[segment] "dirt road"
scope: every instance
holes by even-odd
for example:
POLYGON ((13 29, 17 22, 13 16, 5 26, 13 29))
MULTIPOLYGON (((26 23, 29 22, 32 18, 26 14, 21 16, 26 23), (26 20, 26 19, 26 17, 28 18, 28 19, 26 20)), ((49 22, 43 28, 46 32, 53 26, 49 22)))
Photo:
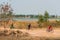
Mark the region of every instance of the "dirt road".
MULTIPOLYGON (((16 30, 20 30, 20 31, 29 33, 31 36, 35 36, 44 37, 51 37, 55 38, 56 36, 56 38, 59 37, 60 37, 60 28, 57 28, 52 31, 53 32, 48 32, 47 33, 46 28, 41 28, 43 29, 36 28, 38 29, 29 29, 31 30, 25 29, 13 29, 16 30)), ((4 30, 2 29, 0 29, 0 30, 4 30)))
POLYGON ((51 32, 47 32, 46 29, 33 29, 29 30, 25 29, 19 29, 24 32, 28 32, 31 36, 35 36, 46 37, 53 37, 53 38, 57 37, 55 38, 60 37, 60 29, 58 28, 56 29, 55 29, 51 32))

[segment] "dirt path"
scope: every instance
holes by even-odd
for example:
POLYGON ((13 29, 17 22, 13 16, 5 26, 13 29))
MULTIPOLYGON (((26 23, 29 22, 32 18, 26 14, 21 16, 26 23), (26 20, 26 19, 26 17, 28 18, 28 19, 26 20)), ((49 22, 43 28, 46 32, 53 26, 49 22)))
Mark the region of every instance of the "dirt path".
MULTIPOLYGON (((47 33, 46 28, 38 29, 39 28, 35 29, 30 29, 32 30, 24 29, 17 29, 23 32, 27 32, 28 33, 32 36, 36 36, 43 37, 51 37, 55 38, 60 37, 60 28, 53 29, 55 30, 52 32, 48 32, 47 33)), ((4 28, 0 29, 0 30, 4 30, 2 29, 4 28)), ((15 28, 14 30, 16 30, 15 28)))
POLYGON ((30 29, 32 30, 23 29, 23 30, 19 29, 24 32, 28 32, 31 36, 35 36, 46 37, 53 37, 53 38, 57 37, 55 38, 60 37, 60 29, 54 29, 54 31, 52 32, 47 32, 46 29, 30 29))

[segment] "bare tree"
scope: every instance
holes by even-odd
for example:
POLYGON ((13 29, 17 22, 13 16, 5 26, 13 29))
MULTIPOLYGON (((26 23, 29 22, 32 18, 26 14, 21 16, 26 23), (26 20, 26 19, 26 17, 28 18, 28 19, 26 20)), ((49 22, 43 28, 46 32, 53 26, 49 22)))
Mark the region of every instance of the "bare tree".
POLYGON ((9 3, 2 5, 0 7, 0 21, 3 21, 4 23, 4 29, 5 27, 6 22, 9 22, 7 21, 12 20, 12 12, 13 14, 12 9, 10 5, 7 4, 9 3))

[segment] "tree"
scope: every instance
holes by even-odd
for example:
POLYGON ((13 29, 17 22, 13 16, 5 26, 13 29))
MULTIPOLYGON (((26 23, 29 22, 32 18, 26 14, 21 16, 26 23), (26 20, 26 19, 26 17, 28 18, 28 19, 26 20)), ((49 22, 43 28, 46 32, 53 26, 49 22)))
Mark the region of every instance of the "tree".
POLYGON ((9 12, 7 15, 7 18, 12 19, 13 15, 11 14, 14 12, 10 11, 9 12))
POLYGON ((42 23, 44 22, 44 16, 43 15, 39 15, 38 21, 39 25, 39 27, 42 27, 42 23))
POLYGON ((9 21, 11 18, 12 20, 12 12, 13 14, 12 9, 10 6, 11 5, 5 4, 4 6, 3 4, 0 8, 0 21, 3 21, 4 22, 4 26, 5 28, 5 23, 9 21))
POLYGON ((44 19, 47 23, 49 17, 49 13, 46 11, 45 10, 44 19))
POLYGON ((44 18, 43 15, 39 15, 39 22, 44 22, 44 18))

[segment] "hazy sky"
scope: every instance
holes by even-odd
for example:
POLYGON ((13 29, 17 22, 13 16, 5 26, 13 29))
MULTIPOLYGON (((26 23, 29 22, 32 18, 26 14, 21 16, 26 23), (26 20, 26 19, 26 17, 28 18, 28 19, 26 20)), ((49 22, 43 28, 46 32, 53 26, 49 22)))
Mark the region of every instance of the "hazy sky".
POLYGON ((13 9, 15 14, 36 14, 34 15, 39 14, 45 14, 43 13, 47 10, 48 11, 50 15, 60 15, 60 0, 0 0, 0 4, 3 4, 4 1, 6 3, 7 1, 10 5, 11 3, 11 5, 13 9))

